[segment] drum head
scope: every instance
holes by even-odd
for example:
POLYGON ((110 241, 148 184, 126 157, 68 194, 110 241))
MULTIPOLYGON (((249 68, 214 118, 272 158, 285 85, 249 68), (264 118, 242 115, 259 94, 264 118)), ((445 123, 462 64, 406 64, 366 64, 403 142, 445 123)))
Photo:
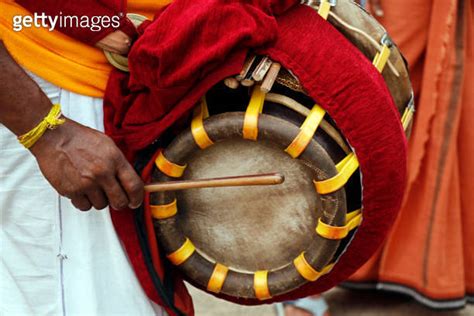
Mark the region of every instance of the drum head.
POLYGON ((268 142, 257 142, 235 138, 222 141, 202 151, 198 151, 188 159, 188 170, 183 179, 198 179, 219 177, 223 175, 235 176, 249 174, 269 173, 277 171, 285 175, 285 181, 282 185, 199 189, 178 191, 176 199, 180 202, 178 219, 180 228, 194 243, 201 253, 209 258, 243 272, 253 272, 257 270, 280 268, 295 258, 310 245, 317 219, 322 215, 321 200, 315 192, 313 181, 313 170, 299 161, 292 158, 273 144, 268 142))

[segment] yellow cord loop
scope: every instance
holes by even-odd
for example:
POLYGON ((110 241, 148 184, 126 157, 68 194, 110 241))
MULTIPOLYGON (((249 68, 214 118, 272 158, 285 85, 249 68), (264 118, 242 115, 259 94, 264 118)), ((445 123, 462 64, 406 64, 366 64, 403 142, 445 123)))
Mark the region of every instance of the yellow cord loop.
POLYGON ((322 237, 328 239, 335 240, 339 240, 345 238, 349 232, 359 226, 362 221, 362 215, 360 210, 357 210, 346 215, 346 225, 342 226, 333 226, 326 224, 319 218, 318 223, 316 229, 316 233, 322 237))
POLYGON ((318 181, 313 181, 315 185, 316 189, 319 194, 326 194, 334 192, 344 186, 351 176, 357 169, 359 165, 358 161, 354 153, 350 153, 340 162, 336 165, 336 169, 339 173, 333 177, 326 180, 318 181))
POLYGON ((175 265, 179 265, 185 262, 195 251, 196 250, 194 245, 187 237, 186 239, 182 246, 171 254, 167 255, 167 258, 175 265))
POLYGON ((327 20, 332 4, 331 3, 329 0, 321 0, 319 8, 318 13, 323 19, 327 20))
POLYGON ((260 300, 264 300, 269 299, 272 297, 269 290, 268 285, 268 270, 263 270, 259 271, 256 271, 254 275, 254 286, 255 296, 260 300))
MULTIPOLYGON (((360 215, 361 215, 361 209, 357 209, 359 210, 356 210, 346 214, 346 218, 345 220, 346 224, 350 222, 356 217, 360 215)), ((360 222, 359 223, 360 225, 360 222)))
POLYGON ((18 137, 18 141, 26 148, 31 148, 41 137, 48 129, 52 130, 65 123, 65 119, 60 118, 62 114, 60 104, 54 104, 47 116, 41 121, 38 125, 28 132, 18 137))
POLYGON ((303 251, 293 262, 296 269, 301 276, 305 279, 309 281, 313 282, 320 278, 323 275, 329 273, 332 268, 335 264, 330 264, 326 266, 320 271, 318 271, 311 266, 307 261, 304 255, 303 251))
POLYGON ((221 264, 217 263, 210 278, 208 282, 207 289, 207 290, 211 292, 218 293, 220 292, 227 276, 229 269, 229 268, 221 264))
POLYGON ((177 214, 177 201, 175 198, 172 203, 161 205, 150 205, 151 213, 153 218, 158 219, 166 219, 171 217, 177 214))
POLYGON ((326 112, 319 106, 315 105, 312 109, 302 125, 299 133, 292 142, 285 150, 291 157, 295 158, 299 157, 309 144, 315 133, 326 112))
POLYGON ((391 52, 391 48, 393 44, 391 40, 388 35, 389 34, 384 34, 381 40, 382 47, 380 51, 376 55, 373 60, 373 64, 377 69, 381 74, 390 56, 391 52))
POLYGON ((155 164, 159 170, 165 174, 170 177, 176 178, 180 178, 183 174, 187 166, 188 165, 180 165, 170 162, 164 155, 161 151, 155 161, 155 164))
POLYGON ((253 90, 251 98, 245 114, 244 122, 243 127, 243 138, 251 140, 257 140, 258 134, 258 118, 260 113, 262 113, 266 93, 262 92, 259 85, 256 85, 253 90))
POLYGON ((405 110, 403 115, 401 119, 402 125, 404 130, 406 131, 409 125, 413 118, 414 110, 414 108, 412 107, 407 107, 405 110))
POLYGON ((200 106, 196 107, 194 111, 194 115, 193 119, 191 123, 191 131, 194 139, 197 145, 202 149, 204 149, 214 144, 212 140, 211 140, 206 131, 203 124, 203 120, 209 117, 208 106, 205 97, 203 97, 200 106))

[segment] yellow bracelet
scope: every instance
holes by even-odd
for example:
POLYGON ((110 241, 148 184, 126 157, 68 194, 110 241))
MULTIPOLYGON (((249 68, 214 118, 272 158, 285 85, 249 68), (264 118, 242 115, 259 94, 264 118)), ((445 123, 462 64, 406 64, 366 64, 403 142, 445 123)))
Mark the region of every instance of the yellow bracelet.
POLYGON ((26 148, 32 147, 41 137, 46 131, 48 129, 52 130, 56 128, 56 127, 65 123, 65 119, 60 118, 62 114, 60 104, 54 104, 47 116, 41 121, 38 125, 28 132, 18 137, 19 142, 26 148))

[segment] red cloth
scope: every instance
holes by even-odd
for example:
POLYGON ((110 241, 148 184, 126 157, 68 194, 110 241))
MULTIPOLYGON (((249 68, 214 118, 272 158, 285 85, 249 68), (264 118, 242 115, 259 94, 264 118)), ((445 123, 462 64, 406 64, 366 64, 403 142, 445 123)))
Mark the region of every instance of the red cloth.
POLYGON ((133 46, 129 55, 130 76, 117 71, 111 76, 104 100, 107 132, 132 159, 137 150, 144 148, 156 139, 180 117, 189 110, 202 95, 221 79, 239 72, 249 48, 256 48, 271 45, 276 39, 278 33, 275 15, 281 13, 297 2, 288 0, 270 1, 178 0, 157 14, 156 18, 146 29, 133 46))
MULTIPOLYGON (((129 59, 131 70, 130 78, 124 74, 115 73, 110 80, 105 100, 106 130, 124 149, 132 153, 148 145, 174 122, 188 112, 205 92, 217 82, 230 75, 238 73, 241 68, 247 48, 252 48, 267 54, 297 75, 309 94, 326 109, 353 147, 359 160, 363 184, 363 204, 364 220, 348 249, 330 274, 291 293, 277 298, 277 300, 293 299, 327 290, 345 279, 366 261, 382 242, 400 207, 406 176, 406 143, 398 112, 382 77, 365 57, 335 29, 319 17, 313 9, 302 5, 292 8, 276 19, 267 14, 268 10, 257 10, 247 4, 229 4, 225 1, 182 1, 178 0, 164 10, 146 30, 133 48, 129 59)), ((261 304, 261 301, 227 298, 242 304, 261 304)))

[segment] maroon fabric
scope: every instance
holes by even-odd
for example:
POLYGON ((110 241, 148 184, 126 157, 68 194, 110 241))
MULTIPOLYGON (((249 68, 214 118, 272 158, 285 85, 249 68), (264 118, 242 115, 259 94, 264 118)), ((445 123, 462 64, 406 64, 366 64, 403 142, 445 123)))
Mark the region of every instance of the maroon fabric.
MULTIPOLYGON (((365 262, 381 243, 393 221, 400 206, 406 177, 406 142, 398 113, 383 79, 370 62, 334 28, 318 16, 313 9, 300 5, 276 19, 278 36, 275 42, 274 28, 259 26, 271 41, 258 42, 267 47, 259 47, 260 53, 266 53, 296 74, 310 95, 326 109, 353 147, 359 160, 363 184, 363 204, 364 220, 352 242, 330 274, 289 294, 278 297, 274 300, 293 299, 321 292, 334 286, 346 278, 365 262)), ((138 41, 131 54, 132 72, 131 85, 146 85, 148 89, 157 89, 157 94, 148 91, 134 95, 135 104, 111 104, 109 100, 123 101, 116 84, 121 81, 123 91, 128 91, 125 83, 126 75, 114 75, 109 86, 106 107, 107 119, 114 118, 114 126, 107 122, 108 131, 123 146, 137 150, 149 143, 194 105, 202 94, 218 81, 240 70, 244 55, 240 48, 246 47, 242 41, 234 40, 244 28, 236 28, 231 19, 213 18, 211 13, 200 12, 187 16, 185 7, 172 11, 172 4, 164 13, 166 18, 156 20, 138 41), (112 106, 121 111, 119 115, 110 116, 112 106), (205 25, 199 24, 201 16, 209 16, 205 25), (235 44, 237 53, 232 55, 229 51, 235 44), (170 34, 170 29, 179 30, 170 34), (212 49, 216 46, 226 49, 212 49), (220 30, 214 31, 218 24, 220 30), (154 41, 155 36, 161 40, 154 41)), ((257 304, 262 302, 254 300, 244 300, 225 297, 242 304, 257 304)), ((239 18, 239 25, 247 25, 239 18)), ((188 3, 178 0, 175 4, 188 3)), ((210 10, 207 5, 202 10, 210 10)))
POLYGON ((177 0, 160 12, 135 43, 129 55, 130 76, 116 71, 111 76, 104 101, 106 120, 106 131, 132 159, 134 153, 148 145, 157 138, 179 118, 189 110, 202 95, 221 79, 239 72, 249 48, 256 48, 270 45, 277 39, 277 24, 274 15, 283 12, 297 1, 249 1, 201 0, 177 0))

